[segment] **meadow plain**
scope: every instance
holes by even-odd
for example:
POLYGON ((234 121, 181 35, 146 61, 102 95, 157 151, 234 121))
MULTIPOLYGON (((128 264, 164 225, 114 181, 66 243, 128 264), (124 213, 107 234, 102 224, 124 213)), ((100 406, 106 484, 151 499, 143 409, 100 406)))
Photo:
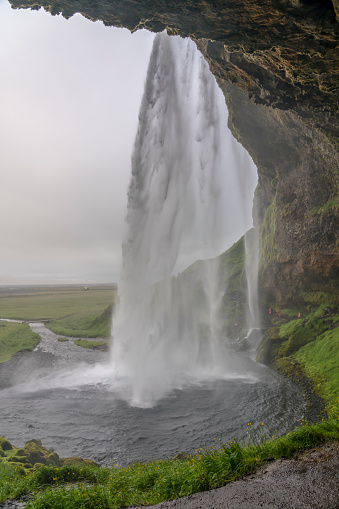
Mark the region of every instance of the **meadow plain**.
MULTIPOLYGON (((80 338, 109 338, 111 333, 112 314, 113 306, 117 297, 117 287, 113 285, 73 286, 64 285, 60 286, 42 286, 0 287, 0 318, 4 319, 24 321, 21 323, 0 321, 0 363, 8 360, 19 351, 26 350, 33 350, 39 341, 39 337, 29 327, 28 322, 44 322, 47 327, 58 335, 80 338)), ((86 343, 79 345, 86 347, 86 343)))

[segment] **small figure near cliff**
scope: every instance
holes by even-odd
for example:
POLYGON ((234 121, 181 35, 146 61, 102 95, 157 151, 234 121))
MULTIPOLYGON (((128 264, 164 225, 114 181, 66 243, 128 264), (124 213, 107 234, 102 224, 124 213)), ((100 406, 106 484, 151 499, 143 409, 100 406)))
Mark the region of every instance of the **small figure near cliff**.
POLYGON ((277 314, 280 318, 281 315, 281 313, 280 309, 278 309, 277 314))
POLYGON ((298 318, 301 318, 301 313, 299 311, 298 316, 298 318))
POLYGON ((270 316, 271 314, 271 308, 269 306, 269 310, 268 311, 270 316))

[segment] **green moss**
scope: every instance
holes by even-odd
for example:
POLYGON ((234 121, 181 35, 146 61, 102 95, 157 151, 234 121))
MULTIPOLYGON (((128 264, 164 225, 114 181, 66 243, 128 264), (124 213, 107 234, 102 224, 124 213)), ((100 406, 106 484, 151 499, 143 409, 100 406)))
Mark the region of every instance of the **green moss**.
POLYGON ((268 365, 272 365, 277 355, 277 351, 280 346, 282 342, 279 333, 279 327, 273 327, 266 331, 260 344, 258 350, 256 360, 257 362, 268 365))
POLYGON ((338 196, 333 198, 329 199, 326 203, 321 206, 312 208, 309 212, 308 210, 308 215, 324 214, 331 210, 337 209, 339 206, 339 200, 338 196))
POLYGON ((305 302, 306 303, 311 304, 319 306, 323 304, 328 305, 334 305, 338 306, 339 304, 339 293, 334 293, 332 294, 324 292, 303 292, 301 293, 301 297, 305 302))
POLYGON ((220 276, 224 282, 224 286, 230 291, 240 292, 244 291, 245 277, 245 260, 246 256, 245 251, 245 236, 243 236, 225 252, 218 257, 220 265, 220 276))
POLYGON ((3 322, 0 325, 0 363, 8 361, 18 352, 24 350, 28 350, 32 351, 40 341, 40 336, 32 331, 27 324, 3 322))
MULTIPOLYGON (((216 258, 216 261, 219 265, 218 270, 220 279, 224 292, 222 309, 223 317, 223 326, 225 334, 229 334, 233 337, 234 335, 232 331, 235 325, 237 330, 242 327, 245 321, 246 303, 246 285, 245 262, 246 257, 245 248, 245 236, 244 236, 227 250, 216 258)), ((203 273, 204 261, 197 261, 185 270, 182 275, 190 285, 194 281, 199 281, 199 273, 203 273)), ((199 301, 203 293, 198 286, 193 293, 196 300, 195 305, 199 307, 204 305, 203 301, 199 301)), ((248 235, 254 235, 254 228, 245 234, 248 235)))
POLYGON ((280 337, 283 341, 278 353, 279 357, 286 357, 298 351, 303 346, 319 338, 328 328, 332 326, 334 316, 327 313, 327 307, 323 305, 309 315, 309 317, 304 320, 300 319, 294 320, 280 326, 279 333, 280 337))
POLYGON ((58 340, 58 342, 68 342, 69 340, 69 339, 64 337, 60 337, 56 340, 58 340))
POLYGON ((8 454, 8 451, 11 451, 13 448, 10 442, 3 437, 0 437, 0 445, 3 451, 8 454))
POLYGON ((274 265, 278 260, 278 250, 276 242, 276 197, 274 199, 267 209, 260 229, 260 235, 259 239, 260 245, 260 257, 259 262, 260 272, 264 272, 268 267, 274 265))

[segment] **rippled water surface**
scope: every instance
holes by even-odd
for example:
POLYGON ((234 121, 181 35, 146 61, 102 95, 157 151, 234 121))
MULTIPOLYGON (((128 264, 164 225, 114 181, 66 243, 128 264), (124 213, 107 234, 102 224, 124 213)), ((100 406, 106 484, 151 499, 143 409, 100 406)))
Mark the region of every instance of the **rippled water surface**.
POLYGON ((73 373, 87 373, 105 371, 107 353, 89 352, 74 345, 72 341, 59 343, 56 336, 40 324, 35 324, 31 327, 42 335, 42 342, 34 353, 23 352, 5 364, 0 365, 0 385, 1 433, 18 447, 31 438, 40 438, 46 447, 54 447, 60 456, 79 456, 91 458, 105 465, 116 463, 123 465, 132 461, 174 456, 179 452, 192 452, 201 446, 209 446, 219 439, 226 442, 234 437, 245 438, 248 421, 263 429, 269 435, 293 428, 301 419, 304 413, 304 403, 300 393, 292 384, 267 368, 258 364, 245 353, 229 352, 231 364, 237 366, 242 375, 225 374, 225 378, 189 386, 173 392, 152 408, 135 408, 119 397, 120 392, 116 391, 98 377, 71 385, 69 380, 73 373))

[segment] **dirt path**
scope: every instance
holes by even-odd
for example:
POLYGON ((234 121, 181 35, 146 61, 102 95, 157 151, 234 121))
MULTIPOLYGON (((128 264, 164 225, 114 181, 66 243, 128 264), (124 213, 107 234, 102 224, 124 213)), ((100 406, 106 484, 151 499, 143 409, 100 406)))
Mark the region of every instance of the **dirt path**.
POLYGON ((339 509, 339 442, 331 442, 320 447, 304 452, 296 458, 291 460, 279 460, 266 466, 255 474, 242 480, 237 481, 218 489, 193 495, 185 498, 159 504, 151 508, 156 509, 258 509, 339 509))

